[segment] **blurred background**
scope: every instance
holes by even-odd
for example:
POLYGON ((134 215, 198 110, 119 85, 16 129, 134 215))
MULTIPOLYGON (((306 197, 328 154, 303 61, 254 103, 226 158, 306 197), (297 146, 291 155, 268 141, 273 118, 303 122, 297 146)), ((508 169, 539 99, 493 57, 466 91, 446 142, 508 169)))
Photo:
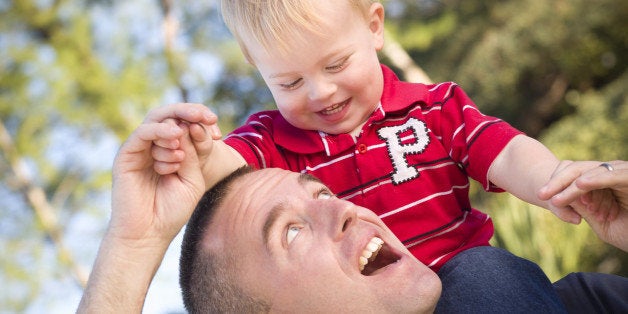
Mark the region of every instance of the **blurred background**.
MULTIPOLYGON (((118 147, 150 109, 168 103, 187 101, 206 104, 219 115, 221 128, 226 135, 253 111, 273 108, 272 97, 252 67, 248 66, 221 20, 218 1, 164 0, 109 1, 105 0, 0 0, 0 283, 0 313, 66 313, 75 311, 109 217, 110 202, 110 168, 118 147)), ((457 81, 486 114, 499 116, 549 146, 561 159, 628 160, 628 0, 565 0, 547 1, 525 0, 384 0, 387 12, 387 44, 380 58, 403 78, 413 81, 457 81)), ((473 197, 475 206, 490 213, 497 228, 493 243, 538 263, 554 281, 573 271, 593 271, 628 275, 628 254, 601 243, 585 224, 574 226, 563 223, 546 211, 529 206, 505 194, 488 194, 475 187, 473 197)), ((149 293, 145 313, 183 313, 177 280, 178 239, 172 246, 149 293)))

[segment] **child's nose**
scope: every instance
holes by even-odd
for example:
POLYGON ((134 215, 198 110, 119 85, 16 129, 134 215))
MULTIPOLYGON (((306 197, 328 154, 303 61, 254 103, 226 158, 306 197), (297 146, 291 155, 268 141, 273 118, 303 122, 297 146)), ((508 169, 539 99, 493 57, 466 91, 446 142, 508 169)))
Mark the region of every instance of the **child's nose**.
POLYGON ((330 80, 326 78, 319 78, 313 81, 312 81, 309 87, 309 92, 308 96, 311 101, 323 101, 328 99, 332 95, 336 92, 337 88, 336 84, 330 80))

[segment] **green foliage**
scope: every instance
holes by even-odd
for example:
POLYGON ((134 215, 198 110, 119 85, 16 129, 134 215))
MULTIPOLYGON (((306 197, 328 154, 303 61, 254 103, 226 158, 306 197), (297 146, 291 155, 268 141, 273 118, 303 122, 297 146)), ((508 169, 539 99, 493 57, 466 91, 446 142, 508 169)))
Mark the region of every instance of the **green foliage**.
POLYGON ((558 280, 569 272, 580 271, 595 271, 597 261, 581 258, 594 253, 600 254, 599 248, 601 244, 592 231, 584 224, 573 226, 562 222, 547 210, 529 205, 509 195, 503 194, 494 197, 488 205, 490 214, 494 221, 496 233, 493 239, 493 244, 504 248, 521 256, 536 262, 546 273, 551 280, 558 280))
POLYGON ((398 37, 402 44, 435 81, 456 81, 466 90, 485 113, 501 117, 533 136, 538 136, 546 127, 574 110, 563 98, 568 90, 586 91, 601 88, 623 74, 628 64, 628 19, 628 4, 615 0, 586 1, 582 0, 557 1, 464 1, 444 1, 429 17, 417 18, 411 15, 402 15, 398 18, 388 20, 389 25, 399 32, 398 37), (454 27, 439 28, 427 47, 414 44, 412 39, 426 37, 421 32, 432 30, 431 25, 439 25, 452 20, 457 21, 454 27))
MULTIPOLYGON (((387 28, 435 81, 457 81, 485 113, 502 118, 542 141, 562 159, 585 160, 602 160, 625 159, 628 154, 627 74, 628 59, 628 2, 615 0, 521 1, 425 1, 415 2, 390 0, 387 5, 391 7, 402 6, 394 16, 388 16, 387 28)), ((496 232, 493 243, 539 263, 553 280, 573 271, 598 271, 627 274, 627 255, 601 243, 585 224, 572 226, 562 222, 545 210, 526 204, 507 194, 490 195, 476 190, 472 195, 477 208, 488 211, 494 219, 496 232)))
POLYGON ((537 263, 545 272, 551 280, 557 280, 572 272, 582 271, 612 273, 626 276, 628 272, 626 267, 628 260, 626 254, 600 241, 584 221, 579 225, 573 225, 563 222, 546 210, 523 202, 508 194, 502 194, 489 196, 481 206, 492 216, 495 227, 495 235, 491 243, 537 263))
POLYGON ((87 165, 94 162, 80 157, 81 149, 92 149, 107 136, 124 139, 161 96, 163 80, 146 80, 149 64, 123 55, 120 69, 110 68, 94 49, 93 22, 80 1, 60 1, 48 4, 26 0, 3 4, 0 13, 0 60, 0 125, 7 132, 0 147, 0 212, 5 224, 16 223, 13 228, 3 228, 0 234, 2 281, 15 289, 0 294, 0 302, 4 310, 23 311, 52 282, 67 281, 77 275, 71 272, 78 262, 67 254, 67 248, 61 249, 65 228, 73 222, 77 213, 93 211, 97 206, 93 201, 110 187, 110 161, 105 165, 87 165), (47 199, 31 199, 28 193, 41 188, 47 199), (34 213, 46 206, 50 206, 46 217, 34 213), (76 137, 58 141, 63 135, 76 137))
MULTIPOLYGON (((271 95, 253 68, 245 63, 238 48, 220 21, 217 1, 173 1, 180 28, 171 48, 164 47, 164 1, 137 1, 68 0, 58 1, 0 1, 0 119, 9 136, 8 144, 0 133, 0 247, 0 280, 11 288, 0 293, 3 311, 26 312, 35 300, 45 305, 45 286, 75 278, 73 262, 89 267, 108 212, 107 194, 110 186, 110 163, 117 146, 139 124, 150 107, 186 100, 207 104, 218 114, 225 134, 252 112, 273 107, 271 95), (77 262, 63 254, 52 234, 72 234, 73 226, 88 216, 94 219, 93 246, 69 248, 82 257, 77 262), (59 230, 49 230, 24 192, 29 188, 42 188, 59 230), (97 150, 107 145, 112 146, 105 154, 97 150)), ((614 0, 517 1, 477 0, 419 1, 387 0, 387 30, 436 81, 457 80, 486 113, 499 116, 545 142, 562 159, 625 159, 628 154, 627 62, 628 48, 628 1, 614 0)), ((526 205, 506 195, 489 196, 474 192, 477 208, 489 210, 496 223, 495 243, 538 262, 554 279, 571 270, 596 270, 626 274, 626 255, 599 243, 586 226, 568 226, 543 210, 526 205)), ((82 233, 78 237, 84 240, 89 237, 82 233)))
POLYGON ((543 142, 549 147, 560 157, 564 159, 581 160, 609 160, 620 159, 625 160, 628 155, 628 89, 628 71, 601 90, 593 90, 583 93, 573 90, 566 94, 566 99, 575 109, 575 113, 552 125, 542 137, 543 142))
MULTIPOLYGON (((564 223, 547 211, 523 202, 510 195, 504 194, 485 198, 481 206, 488 209, 493 218, 496 229, 494 244, 500 246, 538 263, 551 279, 556 280, 571 272, 586 271, 613 273, 628 276, 628 255, 600 241, 585 222, 575 226, 564 223)), ((576 108, 574 114, 564 118, 547 129, 540 139, 562 159, 581 160, 604 160, 625 159, 628 154, 628 92, 624 86, 628 86, 628 72, 602 89, 582 93, 572 90, 567 95, 567 101, 576 108)))

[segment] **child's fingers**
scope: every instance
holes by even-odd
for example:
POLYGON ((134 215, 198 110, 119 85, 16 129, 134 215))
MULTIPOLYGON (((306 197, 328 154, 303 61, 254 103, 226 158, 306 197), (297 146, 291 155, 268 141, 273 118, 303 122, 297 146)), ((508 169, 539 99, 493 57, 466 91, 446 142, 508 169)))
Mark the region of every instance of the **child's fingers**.
POLYGON ((569 170, 569 166, 574 163, 571 161, 565 160, 561 161, 555 170, 552 174, 550 180, 539 190, 538 197, 542 200, 548 200, 557 193, 563 190, 569 186, 577 176, 576 174, 569 170))
POLYGON ((222 136, 221 130, 220 129, 216 123, 209 125, 209 129, 212 135, 213 140, 217 140, 221 138, 222 136))
POLYGON ((190 124, 190 134, 193 141, 197 142, 204 141, 208 140, 208 135, 214 140, 219 140, 222 136, 220 129, 217 124, 212 124, 208 125, 199 123, 190 124))
POLYGON ((581 195, 587 191, 580 188, 574 183, 578 178, 595 169, 599 162, 593 161, 588 161, 584 162, 569 162, 563 167, 554 172, 550 180, 539 190, 538 197, 542 200, 550 200, 552 204, 558 207, 562 207, 567 205, 578 199, 581 195))
POLYGON ((202 142, 208 140, 208 131, 207 127, 201 124, 195 124, 197 123, 189 125, 190 135, 191 139, 195 142, 202 142))
POLYGON ((551 208, 552 211, 557 217, 566 222, 574 224, 579 224, 581 221, 581 216, 574 209, 569 206, 559 207, 555 207, 555 206, 551 208))
POLYGON ((205 160, 210 154, 213 148, 214 140, 220 139, 212 136, 207 133, 207 128, 202 125, 198 124, 191 124, 189 130, 190 128, 190 136, 192 140, 198 156, 204 165, 205 160))
MULTIPOLYGON (((201 166, 199 162, 199 156, 191 137, 192 136, 185 136, 181 138, 181 148, 185 155, 185 159, 181 162, 181 166, 178 173, 185 181, 191 183, 198 188, 201 194, 205 189, 205 182, 201 170, 201 166)), ((193 125, 188 125, 188 134, 190 134, 189 127, 193 125)))

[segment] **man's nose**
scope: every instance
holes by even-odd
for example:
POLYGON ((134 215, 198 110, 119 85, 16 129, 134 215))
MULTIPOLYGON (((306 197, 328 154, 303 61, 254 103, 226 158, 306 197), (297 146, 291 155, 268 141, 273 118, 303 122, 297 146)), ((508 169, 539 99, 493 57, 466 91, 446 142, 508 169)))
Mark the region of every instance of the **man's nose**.
POLYGON ((308 90, 308 96, 309 100, 314 102, 327 100, 329 97, 335 93, 337 89, 337 85, 331 80, 323 75, 317 77, 309 83, 308 90))
POLYGON ((339 200, 328 200, 321 204, 321 210, 318 211, 321 215, 321 220, 326 226, 329 231, 331 236, 334 241, 339 241, 357 224, 357 210, 351 203, 339 200))

